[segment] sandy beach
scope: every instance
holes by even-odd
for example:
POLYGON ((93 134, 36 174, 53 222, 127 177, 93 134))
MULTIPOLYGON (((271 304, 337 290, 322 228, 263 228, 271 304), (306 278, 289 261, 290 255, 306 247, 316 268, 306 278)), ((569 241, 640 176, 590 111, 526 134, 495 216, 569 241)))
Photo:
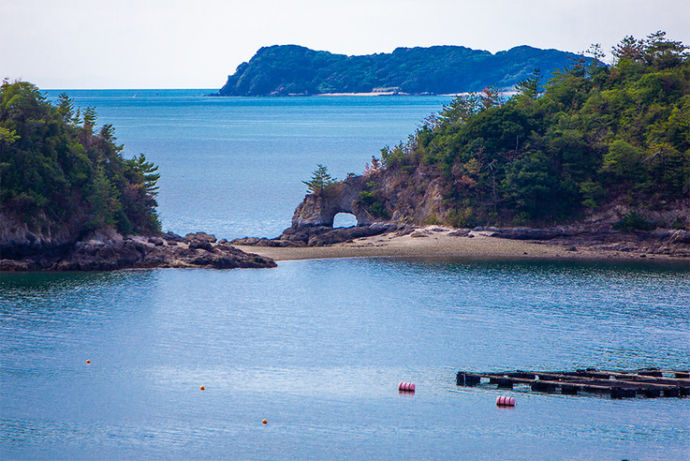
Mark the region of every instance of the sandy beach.
POLYGON ((592 260, 651 261, 685 263, 690 267, 690 260, 686 258, 654 254, 647 254, 637 251, 624 252, 603 250, 599 248, 577 247, 573 249, 561 245, 520 240, 514 240, 490 237, 488 232, 474 231, 469 234, 473 237, 448 235, 456 229, 434 226, 428 226, 408 235, 400 236, 386 234, 356 239, 350 242, 321 247, 284 247, 236 246, 244 251, 254 253, 272 258, 277 261, 311 259, 369 257, 416 258, 444 258, 474 260, 532 260, 536 259, 557 260, 592 260))

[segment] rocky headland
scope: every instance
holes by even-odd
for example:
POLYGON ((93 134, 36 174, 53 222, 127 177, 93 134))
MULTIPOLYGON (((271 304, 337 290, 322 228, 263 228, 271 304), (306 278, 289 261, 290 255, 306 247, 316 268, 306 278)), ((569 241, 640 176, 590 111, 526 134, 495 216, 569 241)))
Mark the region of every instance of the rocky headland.
POLYGON ((170 232, 158 236, 122 235, 111 229, 103 229, 89 233, 81 239, 74 241, 43 237, 29 232, 12 238, 6 233, 0 243, 0 271, 99 271, 141 268, 205 268, 222 269, 245 268, 269 268, 277 266, 271 258, 244 252, 234 247, 226 240, 217 240, 215 236, 201 232, 188 234, 184 237, 170 232))
MULTIPOLYGON (((405 256, 420 256, 418 248, 424 246, 429 255, 440 255, 428 245, 420 245, 416 242, 425 238, 438 239, 444 236, 444 251, 449 255, 457 254, 453 247, 460 246, 467 250, 472 244, 468 241, 477 237, 499 240, 521 241, 554 249, 548 255, 567 255, 571 258, 578 255, 590 259, 597 256, 622 258, 655 256, 690 261, 690 232, 684 229, 658 228, 651 230, 616 230, 616 224, 631 211, 629 206, 614 204, 589 215, 578 222, 562 225, 537 227, 517 226, 507 227, 479 226, 464 228, 425 224, 430 217, 440 215, 443 201, 439 191, 432 187, 424 188, 422 193, 414 194, 414 188, 401 187, 394 180, 390 183, 383 174, 378 174, 375 179, 388 194, 378 196, 393 207, 392 218, 385 219, 372 215, 360 197, 367 192, 373 176, 354 176, 333 184, 320 194, 308 194, 295 210, 290 227, 276 238, 247 237, 233 240, 231 244, 247 248, 256 248, 258 252, 275 256, 291 254, 286 251, 276 253, 261 251, 261 247, 284 248, 320 248, 339 245, 337 252, 312 252, 315 257, 389 255, 380 249, 394 239, 410 249, 407 253, 403 247, 398 247, 390 255, 405 256), (355 215, 357 226, 343 228, 333 228, 334 216, 340 212, 355 215), (362 251, 368 245, 373 252, 362 251)), ((676 204, 669 210, 650 211, 646 217, 659 222, 686 221, 690 219, 690 208, 685 202, 676 204)), ((525 252, 524 246, 505 245, 505 251, 491 250, 486 256, 537 256, 539 252, 525 252)), ((307 251, 301 250, 296 254, 306 258, 311 257, 307 251)), ((481 258, 483 247, 471 254, 481 258)))

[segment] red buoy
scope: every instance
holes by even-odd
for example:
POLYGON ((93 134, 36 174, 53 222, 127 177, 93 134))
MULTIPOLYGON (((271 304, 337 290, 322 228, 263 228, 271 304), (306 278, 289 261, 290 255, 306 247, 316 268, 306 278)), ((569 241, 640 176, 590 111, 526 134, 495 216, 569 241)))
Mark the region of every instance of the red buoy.
POLYGON ((504 396, 498 396, 496 400, 496 405, 499 406, 507 406, 512 407, 516 406, 516 399, 512 397, 504 396))
POLYGON ((414 383, 406 382, 401 382, 398 387, 399 391, 406 392, 415 392, 415 385, 414 383))

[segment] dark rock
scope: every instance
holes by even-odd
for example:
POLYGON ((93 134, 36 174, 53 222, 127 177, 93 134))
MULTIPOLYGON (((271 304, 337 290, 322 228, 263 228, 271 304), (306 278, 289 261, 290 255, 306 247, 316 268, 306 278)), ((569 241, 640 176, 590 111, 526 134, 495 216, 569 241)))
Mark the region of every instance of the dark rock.
POLYGON ((195 233, 189 233, 185 235, 185 240, 192 241, 194 240, 207 242, 211 243, 215 243, 217 240, 215 236, 202 232, 199 232, 195 233))
POLYGON ((678 230, 674 232, 673 232, 671 236, 670 237, 670 242, 675 243, 690 244, 690 232, 683 230, 678 230))
POLYGON ((272 259, 244 252, 226 243, 214 246, 210 238, 198 239, 191 240, 189 247, 177 244, 177 239, 169 234, 158 242, 157 237, 148 237, 132 236, 125 238, 109 229, 92 233, 61 251, 53 250, 27 257, 8 259, 0 259, 0 270, 7 271, 45 270, 56 271, 80 271, 111 270, 127 268, 182 267, 197 267, 227 269, 239 267, 254 268, 276 267, 272 259), (169 243, 164 245, 163 239, 169 243))
POLYGON ((168 242, 168 243, 173 242, 177 242, 177 243, 186 241, 185 240, 185 238, 179 235, 169 231, 162 235, 162 238, 168 242))
POLYGON ((201 249, 205 250, 209 252, 213 252, 214 249, 211 241, 205 240, 192 239, 189 244, 189 248, 192 249, 201 249))
POLYGON ((505 228, 496 230, 489 236, 500 238, 522 240, 549 240, 559 236, 565 235, 562 230, 553 228, 554 229, 540 229, 521 227, 514 228, 505 228))
POLYGON ((232 240, 230 243, 236 245, 256 245, 262 239, 255 237, 243 237, 245 238, 240 238, 232 240))

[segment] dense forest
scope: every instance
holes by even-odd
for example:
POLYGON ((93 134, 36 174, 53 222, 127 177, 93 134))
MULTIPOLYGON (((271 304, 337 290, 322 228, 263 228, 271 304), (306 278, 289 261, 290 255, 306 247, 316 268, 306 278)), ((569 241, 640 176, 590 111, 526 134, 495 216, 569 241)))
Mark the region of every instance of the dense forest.
MULTIPOLYGON (((375 157, 365 173, 368 188, 360 193, 360 201, 374 216, 443 223, 461 227, 481 225, 549 224, 571 222, 618 203, 630 211, 616 224, 621 229, 648 229, 660 225, 687 229, 690 225, 682 214, 670 222, 648 222, 644 210, 690 208, 690 64, 686 45, 666 38, 665 32, 657 32, 642 40, 628 36, 613 48, 614 63, 608 67, 597 60, 577 60, 542 87, 537 73, 517 85, 517 94, 505 101, 495 89, 458 97, 437 116, 430 117, 404 144, 383 148, 380 160, 375 157), (421 216, 418 211, 426 206, 434 211, 421 216), (433 206, 427 206, 435 191, 437 196, 433 206)), ((603 52, 596 46, 591 49, 592 57, 601 59, 603 52)))
POLYGON ((259 96, 310 95, 326 93, 359 92, 371 92, 377 89, 415 94, 431 93, 442 94, 477 91, 489 86, 506 89, 527 78, 535 68, 541 69, 546 78, 554 71, 564 67, 575 54, 554 50, 545 50, 524 46, 520 46, 493 54, 487 51, 477 50, 459 46, 444 46, 405 48, 397 48, 391 53, 351 56, 310 49, 293 44, 260 48, 250 61, 241 64, 217 94, 224 96, 259 96))
POLYGON ((35 86, 29 83, 4 81, 0 89, 0 214, 28 224, 37 233, 47 232, 57 226, 79 227, 83 232, 111 226, 123 234, 154 234, 160 232, 160 224, 155 210, 158 174, 157 168, 141 154, 131 159, 124 159, 121 154, 122 146, 116 144, 112 125, 105 124, 95 133, 96 115, 93 108, 88 108, 82 113, 65 94, 61 95, 56 105, 50 104, 35 86))

